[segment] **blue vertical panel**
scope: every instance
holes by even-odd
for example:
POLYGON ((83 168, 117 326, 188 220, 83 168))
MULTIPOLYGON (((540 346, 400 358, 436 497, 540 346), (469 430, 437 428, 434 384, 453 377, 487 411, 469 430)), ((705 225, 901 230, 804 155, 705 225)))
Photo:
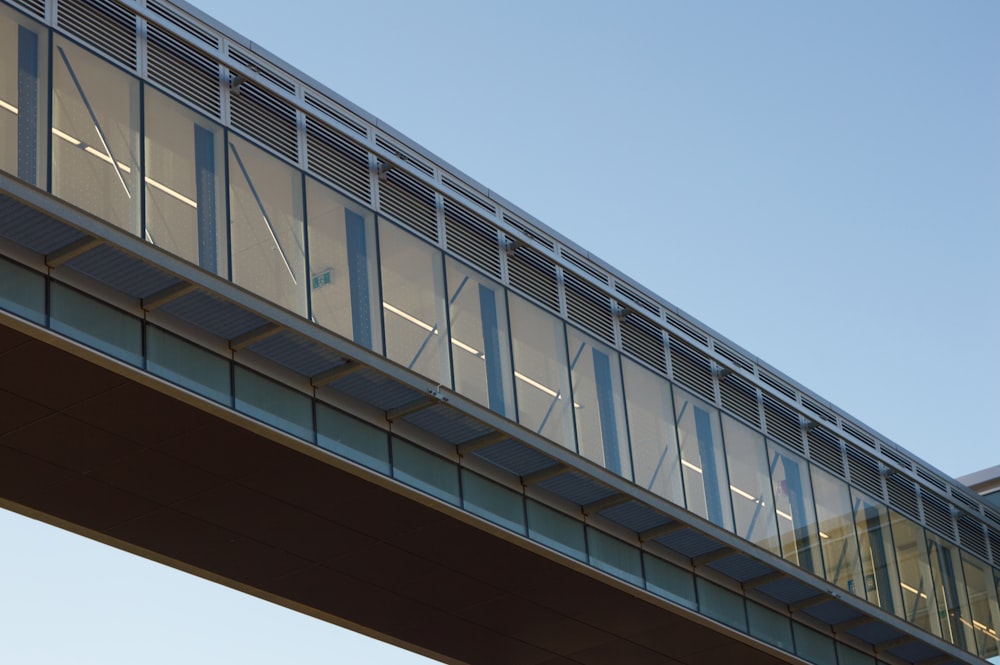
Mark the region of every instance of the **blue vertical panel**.
POLYGON ((503 370, 501 360, 500 344, 496 303, 496 296, 493 290, 479 283, 479 299, 483 336, 489 408, 501 415, 505 415, 505 396, 503 384, 503 370))
POLYGON ((621 457, 619 448, 617 419, 615 409, 610 360, 608 355, 593 347, 592 353, 604 453, 605 468, 621 476, 621 457))
POLYGON ((212 131, 195 123, 194 128, 195 156, 195 174, 197 205, 198 249, 198 260, 201 267, 214 273, 218 273, 217 221, 218 219, 216 207, 217 195, 216 189, 217 177, 215 170, 216 159, 215 152, 215 137, 212 131))
POLYGON ((23 26, 19 26, 18 35, 18 131, 18 178, 31 183, 37 183, 38 97, 38 34, 23 26))
POLYGON ((694 406, 694 413, 699 451, 702 465, 707 515, 708 519, 714 523, 720 525, 724 524, 724 517, 716 458, 713 450, 714 444, 711 423, 711 414, 698 406, 694 406))
POLYGON ((354 341, 370 349, 373 349, 369 276, 367 239, 364 218, 357 213, 345 208, 345 219, 350 295, 354 341))
POLYGON ((792 515, 792 522, 794 526, 800 566, 810 571, 816 570, 813 565, 810 543, 809 526, 811 522, 808 518, 807 510, 798 462, 786 455, 780 455, 785 473, 786 490, 792 515), (801 547, 800 543, 807 543, 801 547))

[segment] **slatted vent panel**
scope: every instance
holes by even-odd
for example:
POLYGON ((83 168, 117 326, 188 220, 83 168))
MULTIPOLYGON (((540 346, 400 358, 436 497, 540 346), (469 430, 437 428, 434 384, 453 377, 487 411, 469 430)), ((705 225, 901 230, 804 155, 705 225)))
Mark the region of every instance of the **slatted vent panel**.
POLYGON ((876 448, 875 439, 866 432, 845 419, 842 423, 842 427, 844 431, 852 436, 861 443, 873 450, 876 448))
POLYGON ((217 36, 199 26, 197 23, 174 11, 171 7, 156 0, 147 0, 146 6, 149 11, 165 22, 185 32, 198 41, 216 50, 220 44, 217 36))
POLYGON ((989 553, 987 547, 986 535, 983 524, 979 519, 969 515, 961 515, 957 521, 958 530, 961 546, 975 554, 984 560, 989 560, 989 553))
POLYGON ((508 256, 508 272, 510 285, 531 296, 554 312, 559 314, 559 292, 555 265, 548 259, 537 252, 525 246, 521 246, 508 256))
POLYGON ((997 524, 1000 524, 1000 511, 995 510, 988 505, 983 505, 983 511, 987 519, 997 524))
POLYGON ((763 406, 765 425, 767 435, 780 441, 791 448, 799 452, 804 453, 803 433, 799 416, 796 412, 773 397, 767 394, 763 395, 763 406))
POLYGON ((669 348, 673 379, 706 400, 715 403, 711 363, 705 355, 691 346, 671 335, 669 339, 669 348))
POLYGON ((44 19, 45 17, 45 0, 11 0, 15 6, 21 7, 26 11, 35 16, 44 19))
POLYGON ((640 315, 630 314, 621 321, 620 327, 623 350, 646 362, 659 372, 666 372, 664 338, 662 329, 640 315))
POLYGON ((720 342, 716 341, 713 346, 716 352, 731 363, 732 366, 740 369, 751 374, 754 372, 754 367, 751 361, 735 350, 720 342))
POLYGON ((887 491, 890 506, 914 520, 919 522, 919 508, 916 487, 913 481, 900 474, 892 474, 886 480, 887 491))
POLYGON ((527 238, 545 247, 550 250, 554 250, 554 244, 552 240, 533 230, 531 226, 504 212, 503 218, 506 223, 515 229, 519 234, 519 239, 527 238))
POLYGON ((87 43, 130 70, 135 71, 137 62, 137 28, 135 15, 109 0, 63 0, 58 4, 57 25, 69 33, 84 39, 87 43))
POLYGON ((894 448, 887 444, 880 445, 880 452, 897 464, 899 468, 904 469, 908 471, 912 471, 912 463, 910 459, 894 448))
POLYGON ((809 455, 811 460, 817 462, 840 477, 845 478, 845 465, 842 441, 832 433, 820 427, 814 427, 808 431, 807 436, 809 448, 809 455))
POLYGON ((229 50, 230 57, 246 69, 256 74, 261 78, 290 94, 295 94, 295 86, 290 80, 251 56, 230 45, 229 50))
POLYGON ((343 137, 328 127, 312 118, 306 118, 307 163, 309 168, 366 203, 371 203, 371 170, 367 151, 343 137))
POLYGON ((459 194, 469 201, 477 206, 484 212, 491 216, 495 215, 496 211, 496 206, 486 198, 480 194, 450 178, 443 176, 442 183, 451 190, 459 194))
POLYGON ((615 291, 629 301, 634 305, 657 318, 660 316, 660 308, 654 301, 647 298, 634 289, 616 280, 614 284, 615 291))
POLYGON ((149 79, 164 86, 215 119, 220 119, 221 109, 221 78, 219 65, 196 50, 178 40, 167 31, 153 24, 148 24, 147 29, 148 54, 147 67, 149 79))
POLYGON ((951 495, 954 502, 972 513, 979 513, 979 502, 976 500, 967 496, 953 488, 951 495))
POLYGON ((436 199, 433 190, 399 169, 391 169, 379 182, 379 197, 380 209, 435 243, 438 243, 438 228, 436 212, 436 199))
POLYGON ((704 346, 708 346, 708 337, 695 327, 679 316, 667 310, 664 314, 666 320, 671 326, 684 333, 704 346))
POLYGON ((396 145, 380 134, 376 134, 375 138, 377 146, 392 154, 396 155, 400 160, 429 177, 434 178, 434 169, 429 165, 414 157, 406 150, 396 145))
POLYGON ((320 96, 307 91, 304 96, 307 105, 327 116, 329 120, 354 134, 367 139, 368 133, 365 125, 357 121, 347 114, 342 112, 335 107, 320 96))
POLYGON ((802 395, 801 400, 802 405, 818 418, 820 420, 830 424, 836 424, 837 420, 834 414, 829 410, 807 396, 802 395))
POLYGON ((581 275, 586 274, 598 281, 606 285, 609 283, 608 276, 589 261, 565 249, 561 249, 560 254, 563 259, 579 270, 581 275))
POLYGON ((230 96, 230 113, 232 125, 259 140, 293 162, 298 162, 296 111, 292 106, 272 96, 251 82, 243 82, 230 96))
POLYGON ((855 485, 879 500, 885 501, 882 479, 879 463, 864 451, 849 444, 846 449, 850 481, 855 485))
POLYGON ((955 540, 955 529, 951 506, 943 499, 929 492, 921 492, 925 524, 940 534, 953 541, 955 540))
POLYGON ((795 400, 796 394, 794 390, 783 380, 761 369, 759 376, 762 381, 779 393, 790 399, 795 400))
POLYGON ((566 271, 565 275, 567 314, 570 321, 579 325, 609 344, 614 345, 614 327, 609 296, 603 294, 582 279, 566 271))
POLYGON ((992 528, 988 529, 989 540, 992 556, 992 562, 994 566, 1000 565, 1000 532, 992 528))
POLYGON ((498 231, 495 227, 448 200, 444 202, 446 242, 448 249, 497 279, 501 276, 500 252, 498 231))
POLYGON ((720 378, 720 392, 722 405, 745 420, 756 428, 760 428, 760 408, 757 389, 748 381, 736 374, 729 374, 720 378))
POLYGON ((934 473, 918 465, 916 469, 918 477, 922 480, 942 491, 946 491, 946 486, 943 480, 942 480, 934 473))

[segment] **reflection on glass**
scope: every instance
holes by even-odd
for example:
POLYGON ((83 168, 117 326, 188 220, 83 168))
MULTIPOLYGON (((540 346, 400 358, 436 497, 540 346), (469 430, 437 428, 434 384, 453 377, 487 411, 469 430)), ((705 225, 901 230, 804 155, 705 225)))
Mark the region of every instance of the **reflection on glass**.
POLYGON ((689 510, 728 530, 733 531, 733 518, 729 496, 725 457, 718 410, 693 396, 674 387, 674 407, 687 504, 689 510))
POLYGON ((44 186, 45 142, 46 130, 42 115, 45 105, 47 65, 46 30, 0 6, 0 169, 32 184, 44 186))
POLYGON ((930 564, 923 529, 910 520, 889 510, 894 548, 899 571, 901 595, 901 607, 897 608, 897 614, 908 622, 941 637, 941 627, 936 598, 933 592, 930 564))
POLYGON ((736 534, 762 547, 780 555, 776 516, 764 437, 727 415, 723 415, 722 420, 729 472, 730 489, 734 515, 736 534))
POLYGON ((234 135, 229 146, 230 211, 233 281, 255 293, 279 305, 302 315, 306 315, 306 286, 301 175, 298 171, 234 135))
POLYGON ((629 433, 636 483, 680 506, 685 506, 676 432, 673 421, 673 409, 670 383, 627 358, 623 358, 623 370, 629 433))
POLYGON ((781 539, 783 557, 816 574, 822 574, 822 557, 819 546, 819 538, 815 515, 811 484, 805 461, 780 448, 771 444, 771 464, 772 486, 776 504, 777 523, 781 539))
POLYGON ((975 652, 975 643, 965 582, 958 550, 943 539, 929 531, 924 533, 927 541, 928 553, 934 584, 934 593, 941 618, 942 636, 960 648, 975 652))
POLYGON ((820 539, 825 567, 825 575, 827 580, 862 598, 866 597, 857 538, 855 529, 850 491, 846 483, 816 467, 812 467, 811 472, 820 539))
POLYGON ((452 386, 447 343, 448 333, 447 326, 442 252, 389 222, 380 219, 379 229, 386 353, 389 358, 446 386, 452 386))
POLYGON ((227 227, 225 222, 224 151, 222 130, 212 122, 148 87, 144 103, 145 119, 145 147, 146 237, 148 241, 199 265, 208 271, 228 277, 227 227))
POLYGON ((52 193, 117 226, 138 235, 139 229, 139 85, 137 80, 95 56, 57 37, 53 53, 52 146, 52 193))
POLYGON ((985 659, 1000 655, 997 631, 1000 627, 1000 607, 998 607, 997 590, 994 582, 992 569, 986 564, 963 552, 961 555, 966 584, 968 589, 972 628, 980 656, 985 659))
POLYGON ((890 530, 888 512, 885 506, 857 492, 852 490, 856 526, 857 530, 866 590, 869 601, 879 605, 888 612, 897 613, 901 602, 901 594, 890 530))
POLYGON ((509 300, 515 384, 518 409, 518 420, 523 426, 568 448, 575 449, 572 410, 563 324, 560 320, 512 293, 509 300))
POLYGON ((513 418, 514 405, 512 375, 505 294, 503 288, 449 257, 447 261, 447 276, 452 358, 454 369, 456 391, 503 415, 513 418))
POLYGON ((307 177, 307 204, 310 264, 310 286, 312 297, 312 315, 315 322, 376 352, 382 352, 381 321, 378 293, 378 281, 374 217, 372 213, 312 179, 307 177))
POLYGON ((618 354, 606 346, 569 327, 567 334, 568 338, 573 400, 579 451, 583 455, 617 474, 631 479, 632 473, 626 429, 621 373, 618 354))

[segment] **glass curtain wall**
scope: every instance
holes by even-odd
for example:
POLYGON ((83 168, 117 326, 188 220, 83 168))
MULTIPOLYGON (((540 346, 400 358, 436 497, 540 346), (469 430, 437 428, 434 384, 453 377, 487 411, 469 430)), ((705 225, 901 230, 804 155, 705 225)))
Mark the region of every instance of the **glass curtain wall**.
POLYGON ((923 529, 898 513, 890 511, 892 537, 898 567, 901 605, 896 612, 900 617, 938 636, 942 636, 939 609, 935 595, 927 546, 923 529))
POLYGON ((674 418, 672 394, 669 382, 627 358, 622 358, 625 400, 636 484, 680 506, 685 506, 685 497, 681 474, 681 466, 674 418))
POLYGON ((723 415, 722 420, 729 472, 730 491, 733 508, 736 534, 780 556, 781 552, 779 541, 770 471, 764 437, 727 415, 723 415))
POLYGON ((806 461, 769 442, 771 472, 776 505, 777 523, 781 541, 782 557, 817 575, 823 575, 823 563, 819 545, 819 533, 811 484, 806 461))
POLYGON ((36 186, 45 187, 46 124, 48 57, 48 30, 0 5, 0 70, 0 169, 36 186))
POLYGON ((959 552, 955 547, 935 534, 926 532, 927 545, 932 577, 934 582, 934 595, 939 610, 946 609, 945 613, 941 615, 941 625, 943 636, 958 647, 975 652, 976 646, 966 585, 959 552))
POLYGON ((727 530, 733 531, 733 519, 722 434, 718 410, 674 386, 674 409, 684 482, 688 509, 706 519, 727 530))
POLYGON ((888 510, 884 505, 852 489, 856 527, 858 535, 866 591, 869 601, 880 606, 890 613, 899 613, 901 606, 901 592, 890 528, 888 510))
POLYGON ((866 599, 858 542, 854 522, 854 515, 849 485, 830 474, 814 466, 811 470, 811 475, 826 579, 849 592, 866 599))

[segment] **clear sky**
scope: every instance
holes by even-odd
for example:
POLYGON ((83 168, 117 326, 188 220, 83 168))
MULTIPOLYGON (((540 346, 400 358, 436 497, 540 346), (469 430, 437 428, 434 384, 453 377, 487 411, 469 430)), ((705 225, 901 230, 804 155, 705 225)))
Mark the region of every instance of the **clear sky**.
MULTIPOLYGON (((393 0, 348 3, 200 1, 197 6, 381 119, 720 333, 948 474, 959 475, 1000 463, 996 422, 1000 349, 1000 4, 995 1, 656 2, 393 0)), ((171 663, 416 663, 423 659, 338 630, 327 624, 9 514, 0 512, 0 662, 24 665, 171 663)))

